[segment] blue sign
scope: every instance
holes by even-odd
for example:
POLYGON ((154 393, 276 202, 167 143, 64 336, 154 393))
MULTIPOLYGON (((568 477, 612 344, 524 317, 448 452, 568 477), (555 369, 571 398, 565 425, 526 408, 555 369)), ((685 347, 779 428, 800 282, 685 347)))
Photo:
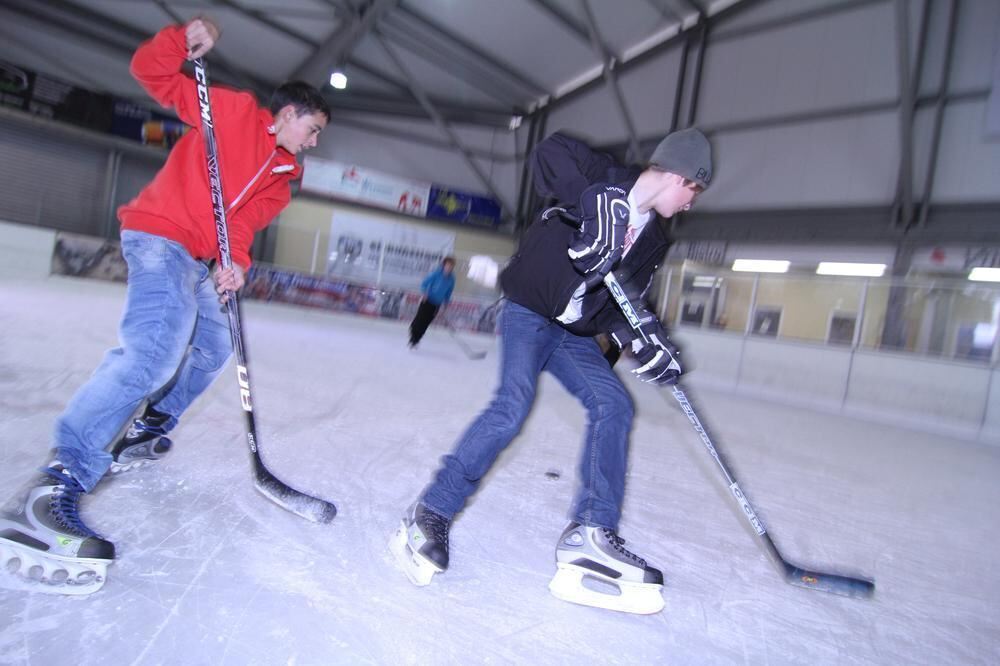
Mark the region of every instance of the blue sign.
POLYGON ((494 199, 432 185, 427 212, 427 218, 443 220, 481 227, 495 227, 499 225, 501 220, 501 208, 499 203, 494 199))

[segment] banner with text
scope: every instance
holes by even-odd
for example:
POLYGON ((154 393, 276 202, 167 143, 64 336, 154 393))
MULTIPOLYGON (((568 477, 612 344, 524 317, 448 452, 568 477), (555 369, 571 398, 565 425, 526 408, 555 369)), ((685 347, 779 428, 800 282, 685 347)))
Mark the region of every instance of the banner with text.
POLYGON ((358 166, 307 156, 304 161, 304 170, 301 189, 308 192, 357 202, 420 217, 426 216, 431 184, 423 182, 392 176, 358 166))
POLYGON ((443 258, 453 253, 455 237, 453 233, 432 230, 405 223, 377 220, 360 213, 347 213, 338 211, 332 216, 326 273, 373 284, 417 289, 424 277, 438 266, 443 258))

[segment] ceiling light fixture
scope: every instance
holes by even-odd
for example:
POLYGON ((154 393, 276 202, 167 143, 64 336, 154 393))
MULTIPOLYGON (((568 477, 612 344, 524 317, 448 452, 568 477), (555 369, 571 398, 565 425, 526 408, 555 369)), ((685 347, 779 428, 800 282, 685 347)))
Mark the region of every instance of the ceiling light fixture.
POLYGON ((330 84, 334 89, 342 90, 347 87, 347 76, 340 70, 335 70, 330 77, 330 84))
POLYGON ((735 271, 744 272, 779 273, 787 273, 791 262, 784 260, 759 260, 737 259, 733 263, 731 270, 735 271))
POLYGON ((816 274, 823 275, 850 276, 882 277, 886 268, 886 264, 874 263, 834 262, 820 262, 816 270, 816 274))

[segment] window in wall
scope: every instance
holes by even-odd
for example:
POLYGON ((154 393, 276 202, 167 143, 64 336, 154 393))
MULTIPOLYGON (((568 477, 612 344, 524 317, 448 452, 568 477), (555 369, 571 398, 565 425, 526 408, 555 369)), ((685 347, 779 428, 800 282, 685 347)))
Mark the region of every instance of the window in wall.
POLYGON ((988 322, 963 322, 958 324, 956 339, 955 359, 983 362, 990 362, 998 326, 988 322))
POLYGON ((752 333, 758 335, 773 337, 777 337, 781 321, 782 308, 769 306, 758 306, 754 312, 752 333))
POLYGON ((682 304, 681 321, 685 323, 701 326, 703 322, 705 314, 705 301, 696 301, 685 299, 682 304))
POLYGON ((839 311, 834 310, 830 319, 827 336, 827 343, 832 344, 841 344, 850 345, 853 341, 857 317, 856 313, 839 311))

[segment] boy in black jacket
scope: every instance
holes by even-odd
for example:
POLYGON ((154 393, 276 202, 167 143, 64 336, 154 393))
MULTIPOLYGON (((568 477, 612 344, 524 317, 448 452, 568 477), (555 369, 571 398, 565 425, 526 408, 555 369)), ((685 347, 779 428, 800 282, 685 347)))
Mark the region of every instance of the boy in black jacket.
POLYGON ((556 549, 557 573, 549 586, 555 596, 573 602, 630 612, 655 613, 663 608, 662 573, 625 548, 616 531, 624 497, 627 451, 633 411, 631 398, 592 337, 606 332, 620 349, 630 344, 640 366, 631 372, 644 381, 659 384, 675 383, 681 372, 678 354, 656 316, 637 303, 645 340, 631 329, 601 281, 611 269, 632 298, 644 292, 669 246, 666 218, 688 208, 712 180, 711 147, 704 135, 694 128, 670 134, 657 146, 646 169, 628 169, 570 137, 557 133, 536 146, 533 156, 534 183, 539 194, 560 201, 563 207, 549 209, 529 228, 500 279, 507 301, 499 318, 501 353, 500 384, 492 402, 467 429, 422 496, 406 513, 390 545, 411 581, 422 586, 448 566, 448 534, 451 522, 500 453, 519 432, 534 400, 538 377, 544 369, 550 372, 588 409, 588 423, 580 471, 581 484, 570 523, 561 536, 556 549), (618 586, 620 595, 603 594, 581 584, 585 574, 618 586))

